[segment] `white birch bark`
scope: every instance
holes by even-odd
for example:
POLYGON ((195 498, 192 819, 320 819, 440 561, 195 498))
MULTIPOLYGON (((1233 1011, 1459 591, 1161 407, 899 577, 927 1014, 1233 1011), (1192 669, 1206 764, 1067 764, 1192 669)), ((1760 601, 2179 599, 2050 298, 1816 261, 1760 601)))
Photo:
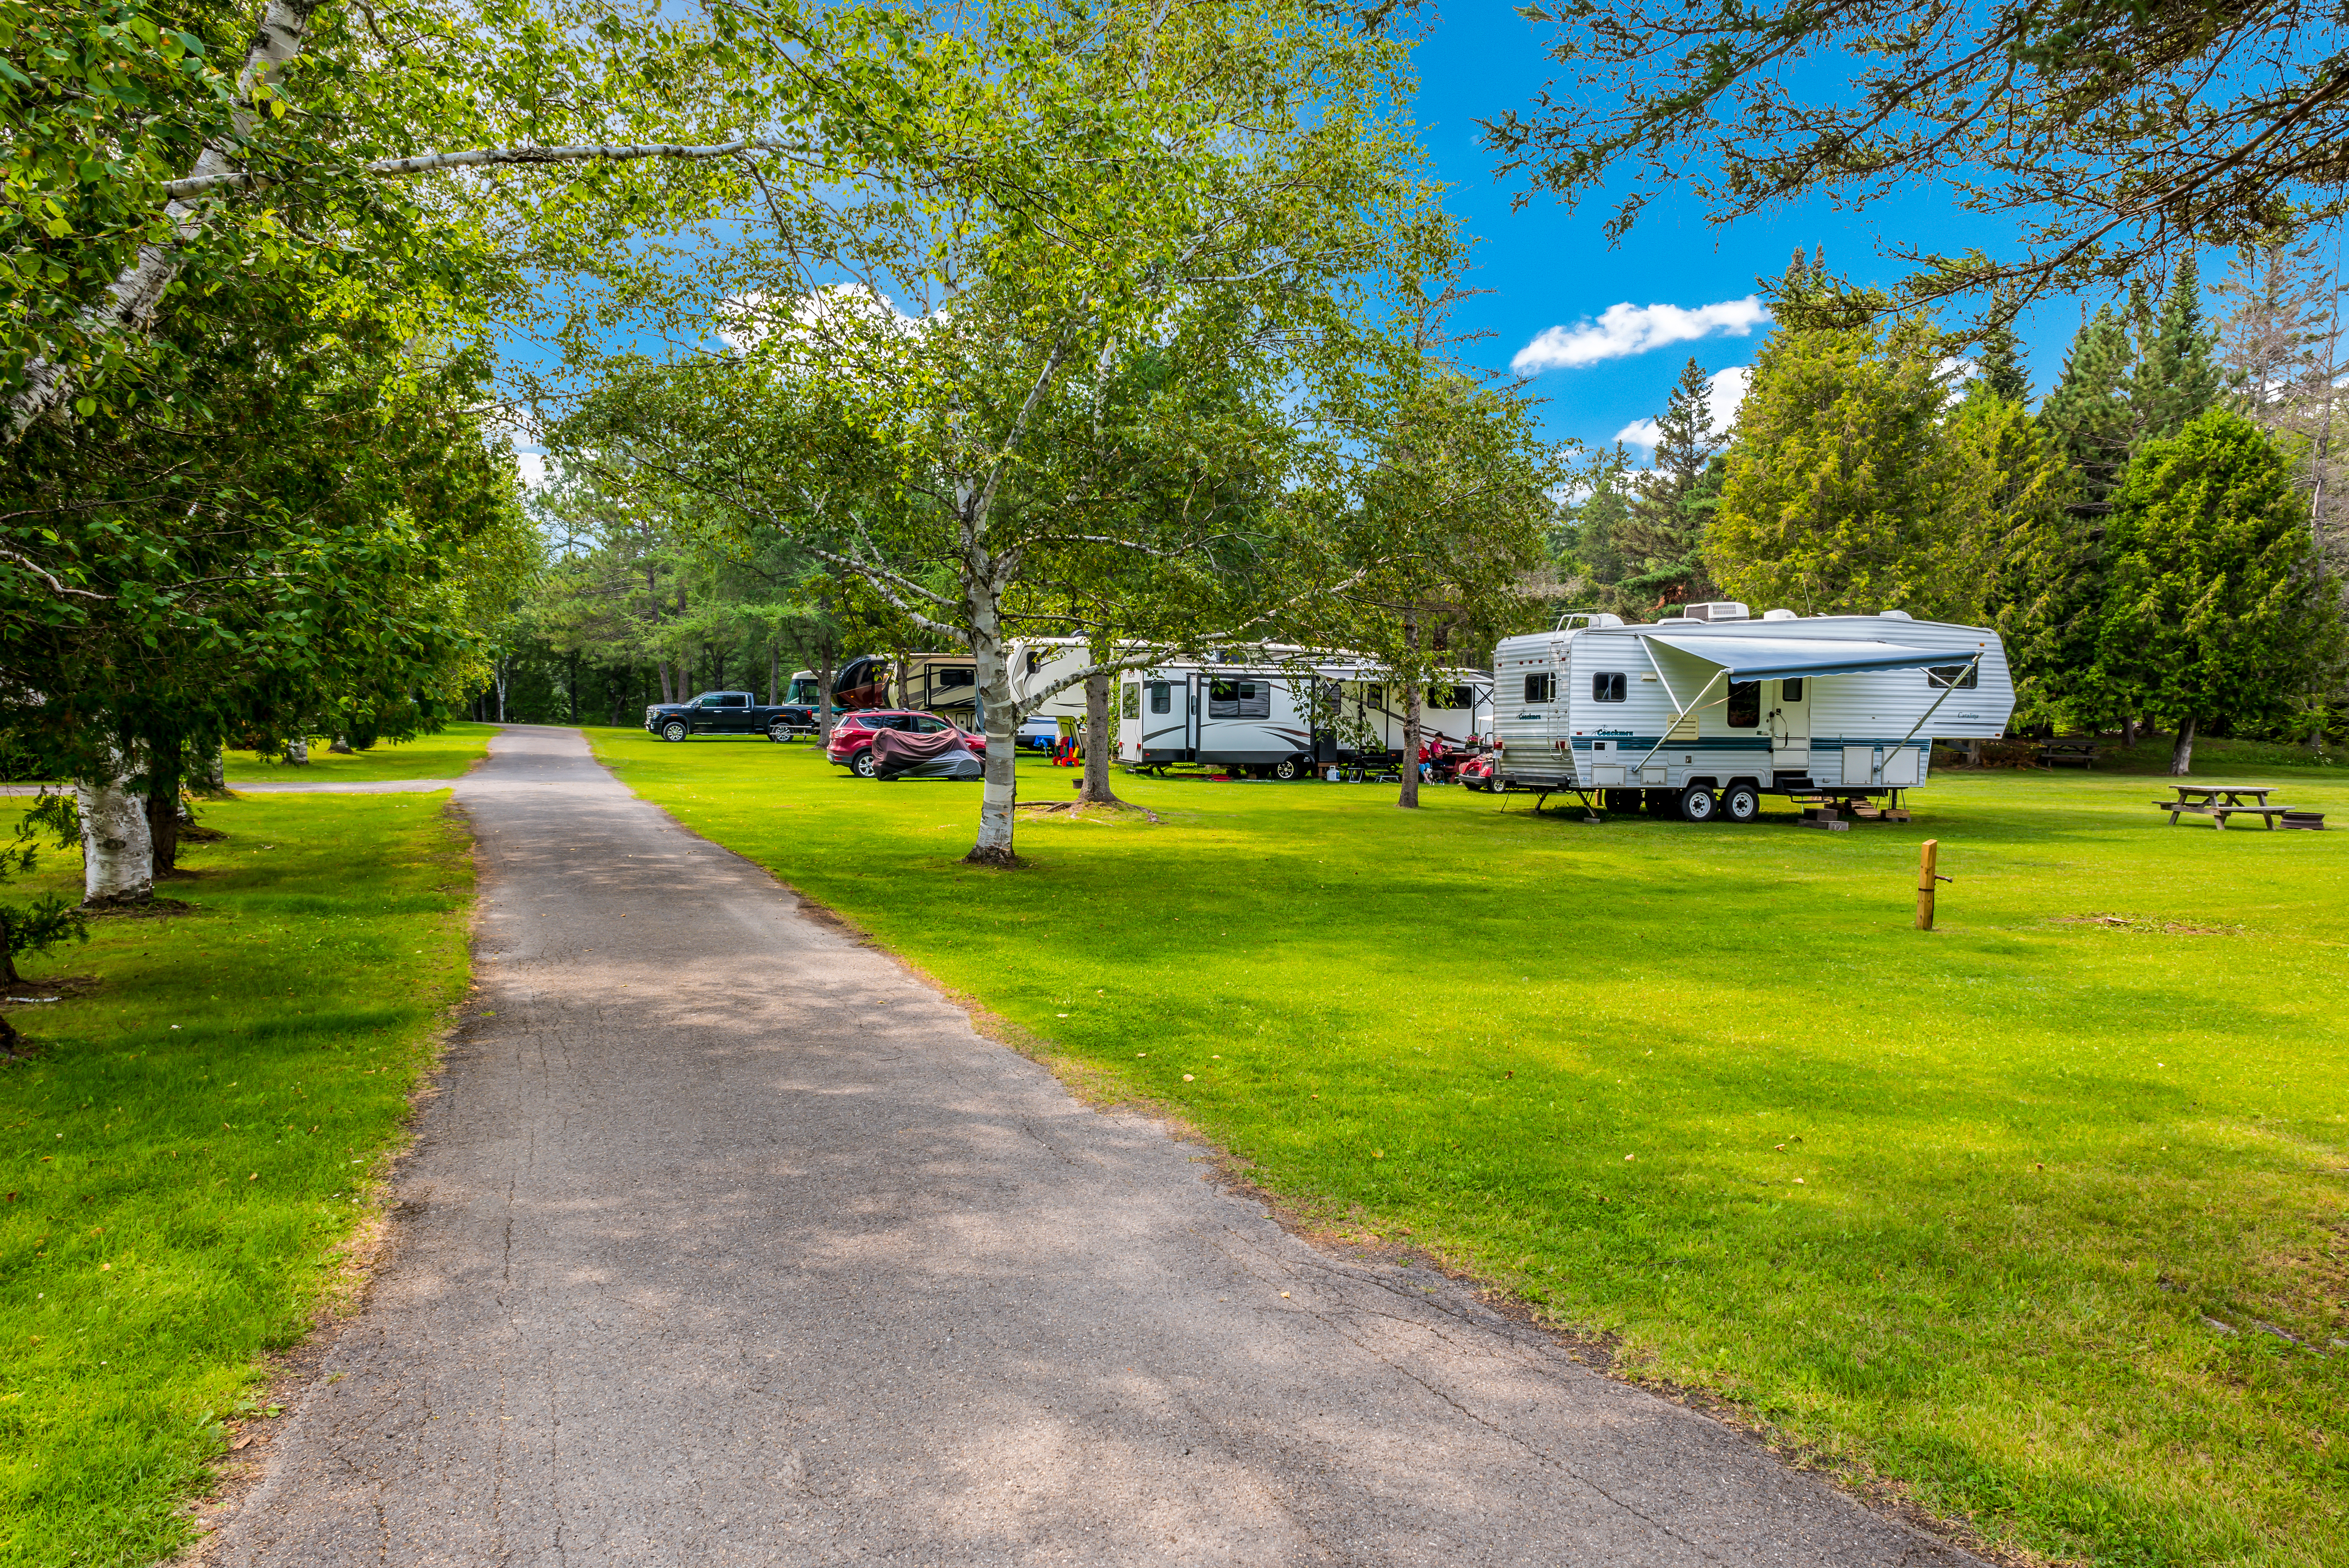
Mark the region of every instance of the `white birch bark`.
POLYGON ((224 774, 224 749, 215 747, 205 763, 202 780, 204 787, 212 790, 224 790, 226 786, 224 774))
POLYGON ((285 749, 285 759, 289 764, 306 765, 310 760, 307 736, 298 736, 288 742, 285 749))
POLYGON ((982 811, 977 840, 967 859, 977 863, 1008 865, 1014 860, 1014 811, 1016 805, 1016 706, 1001 636, 1000 587, 993 570, 972 574, 968 597, 970 622, 969 646, 975 660, 975 677, 985 703, 984 727, 988 743, 983 766, 982 811))
POLYGON ((152 845, 145 796, 129 789, 127 780, 119 775, 101 782, 76 785, 85 860, 85 905, 103 905, 142 901, 152 896, 152 845))
MULTIPOLYGON (((253 106, 255 89, 274 83, 304 47, 309 21, 322 0, 266 0, 254 43, 238 78, 238 106, 232 114, 232 137, 208 142, 197 161, 191 178, 201 181, 237 172, 233 147, 250 135, 257 117, 253 106)), ((147 331, 181 265, 172 250, 150 244, 119 274, 100 303, 85 317, 83 326, 95 335, 147 331)), ((66 367, 36 358, 26 366, 27 384, 10 400, 10 439, 19 438, 33 422, 65 407, 76 391, 66 367)), ((191 198, 175 197, 163 209, 178 237, 187 239, 194 234, 196 208, 191 198)))

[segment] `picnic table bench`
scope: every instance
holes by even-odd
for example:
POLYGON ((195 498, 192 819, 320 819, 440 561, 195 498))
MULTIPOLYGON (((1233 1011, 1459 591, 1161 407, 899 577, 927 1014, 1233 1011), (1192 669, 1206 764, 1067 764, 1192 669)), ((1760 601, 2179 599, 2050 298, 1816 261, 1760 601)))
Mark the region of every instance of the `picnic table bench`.
POLYGON ((2268 804, 2268 797, 2277 791, 2275 786, 2208 785, 2173 785, 2173 799, 2153 802, 2158 809, 2168 811, 2169 825, 2175 826, 2182 814, 2211 816, 2217 828, 2223 829, 2230 815, 2259 815, 2267 828, 2273 831, 2280 817, 2287 827, 2323 829, 2323 814, 2268 804))
POLYGON ((2075 763, 2085 767, 2092 767, 2097 749, 2097 743, 2092 739, 2056 739, 2041 742, 2037 759, 2038 764, 2051 768, 2063 763, 2075 763))

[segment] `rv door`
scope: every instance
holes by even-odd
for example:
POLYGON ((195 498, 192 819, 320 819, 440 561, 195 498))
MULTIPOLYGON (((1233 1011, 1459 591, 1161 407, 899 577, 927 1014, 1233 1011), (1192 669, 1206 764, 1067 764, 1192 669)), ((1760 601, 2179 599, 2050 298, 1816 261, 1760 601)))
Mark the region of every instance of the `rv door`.
POLYGON ((1765 715, 1772 745, 1774 773, 1807 774, 1810 767, 1810 727, 1809 705, 1812 680, 1802 678, 1786 678, 1765 682, 1765 715))

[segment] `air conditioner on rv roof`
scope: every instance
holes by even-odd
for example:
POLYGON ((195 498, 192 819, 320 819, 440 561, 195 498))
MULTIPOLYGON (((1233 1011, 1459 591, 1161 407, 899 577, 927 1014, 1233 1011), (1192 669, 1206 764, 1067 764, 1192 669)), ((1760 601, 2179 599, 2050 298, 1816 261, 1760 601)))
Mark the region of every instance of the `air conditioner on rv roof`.
POLYGON ((1682 613, 1685 618, 1697 621, 1714 622, 1749 619, 1750 613, 1746 604, 1733 601, 1717 601, 1686 606, 1682 613))

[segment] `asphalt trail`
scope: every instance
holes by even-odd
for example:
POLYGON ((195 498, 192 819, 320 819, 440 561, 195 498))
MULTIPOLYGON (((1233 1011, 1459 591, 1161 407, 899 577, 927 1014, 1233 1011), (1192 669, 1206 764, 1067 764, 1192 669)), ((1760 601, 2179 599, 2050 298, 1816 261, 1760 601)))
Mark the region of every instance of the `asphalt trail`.
POLYGON ((1956 1564, 1971 1561, 1808 1480, 1701 1416, 1599 1377, 1423 1270, 1362 1266, 1318 1253, 1206 1179, 1195 1152, 1146 1121, 1089 1112, 1033 1064, 976 1035, 965 1016, 884 958, 810 918, 762 871, 685 833, 595 765, 575 732, 509 728, 457 790, 481 846, 481 990, 399 1180, 396 1246, 358 1322, 343 1334, 274 1443, 270 1471, 228 1521, 210 1560, 236 1565, 582 1564, 1956 1564))

